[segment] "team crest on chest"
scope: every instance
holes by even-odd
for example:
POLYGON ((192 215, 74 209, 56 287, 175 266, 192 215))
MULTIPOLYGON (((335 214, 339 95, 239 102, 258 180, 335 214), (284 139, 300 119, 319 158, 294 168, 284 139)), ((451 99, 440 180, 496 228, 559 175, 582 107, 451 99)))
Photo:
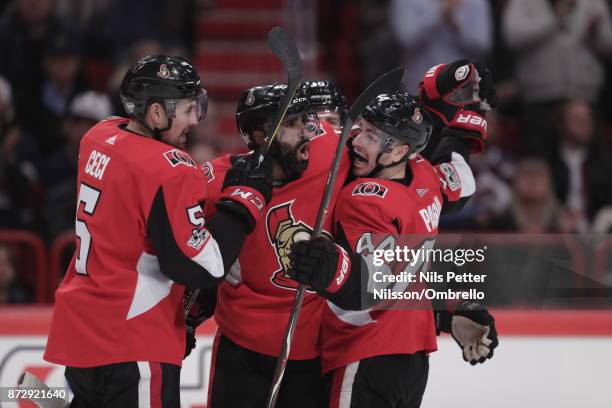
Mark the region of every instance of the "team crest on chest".
POLYGON ((268 212, 266 218, 266 225, 268 238, 275 251, 280 268, 274 271, 270 279, 273 284, 278 287, 291 290, 297 290, 297 283, 289 278, 286 273, 290 263, 289 256, 292 244, 298 241, 309 239, 313 231, 311 227, 301 221, 296 220, 291 211, 294 200, 272 207, 268 212))

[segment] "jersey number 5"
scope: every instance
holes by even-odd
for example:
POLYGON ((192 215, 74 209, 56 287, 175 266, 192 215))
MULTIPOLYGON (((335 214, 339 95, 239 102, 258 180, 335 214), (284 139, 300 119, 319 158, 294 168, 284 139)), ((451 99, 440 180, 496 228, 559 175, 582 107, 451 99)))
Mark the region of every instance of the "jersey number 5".
POLYGON ((94 213, 100 196, 100 191, 82 182, 79 189, 79 194, 77 204, 77 208, 75 226, 76 235, 79 241, 75 265, 76 271, 82 275, 88 275, 87 264, 92 239, 90 231, 85 220, 79 218, 79 212, 82 202, 83 204, 83 212, 91 217, 94 213))

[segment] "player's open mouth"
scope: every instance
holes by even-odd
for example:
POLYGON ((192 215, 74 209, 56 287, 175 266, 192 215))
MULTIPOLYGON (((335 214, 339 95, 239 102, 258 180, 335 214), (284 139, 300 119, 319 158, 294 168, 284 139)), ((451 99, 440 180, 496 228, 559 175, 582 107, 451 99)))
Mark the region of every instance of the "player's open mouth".
POLYGON ((309 147, 310 143, 307 141, 300 146, 297 151, 297 156, 299 160, 308 160, 309 158, 309 147))
POLYGON ((356 152, 354 152, 353 155, 353 161, 354 165, 356 165, 367 164, 368 162, 367 158, 364 157, 360 155, 356 152))

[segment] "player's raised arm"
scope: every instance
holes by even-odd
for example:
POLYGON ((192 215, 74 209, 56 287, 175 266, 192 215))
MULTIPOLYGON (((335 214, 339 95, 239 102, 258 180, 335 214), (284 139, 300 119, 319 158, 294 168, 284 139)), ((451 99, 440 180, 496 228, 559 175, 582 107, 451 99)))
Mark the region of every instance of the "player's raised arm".
POLYGON ((469 155, 484 152, 487 135, 487 124, 484 113, 496 105, 496 93, 492 83, 492 76, 489 70, 481 64, 465 60, 458 60, 450 63, 434 66, 426 72, 420 86, 419 99, 438 121, 432 140, 433 145, 425 155, 439 173, 445 201, 444 210, 448 212, 456 211, 463 207, 476 188, 473 174, 469 166, 469 155))

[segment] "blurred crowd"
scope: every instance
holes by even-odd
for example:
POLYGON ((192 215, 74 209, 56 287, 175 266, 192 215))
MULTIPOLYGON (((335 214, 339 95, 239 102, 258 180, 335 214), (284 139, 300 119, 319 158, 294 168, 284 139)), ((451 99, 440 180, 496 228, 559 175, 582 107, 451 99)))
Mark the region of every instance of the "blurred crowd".
MULTIPOLYGON (((320 71, 334 79, 351 101, 369 81, 396 65, 405 66, 404 87, 414 93, 424 72, 433 65, 461 58, 485 61, 494 73, 500 102, 498 108, 488 114, 488 151, 473 160, 479 189, 463 212, 444 219, 441 227, 447 230, 510 231, 525 233, 583 233, 612 231, 612 117, 606 113, 612 109, 612 24, 609 0, 337 0, 319 2, 320 71)), ((195 26, 198 6, 215 7, 214 0, 0 0, 0 228, 23 229, 37 233, 48 244, 64 231, 73 229, 76 186, 76 163, 80 138, 94 123, 110 115, 124 115, 117 93, 125 69, 144 55, 160 53, 193 57, 196 49, 195 26)), ((27 302, 33 297, 19 282, 16 264, 9 245, 0 244, 0 303, 27 302)), ((222 145, 204 130, 192 135, 189 149, 200 163, 223 153, 222 145)), ((213 104, 206 120, 213 122, 219 119, 213 104)))
POLYGON ((462 213, 444 220, 442 227, 461 230, 514 231, 525 233, 575 233, 610 232, 612 228, 612 119, 608 112, 612 109, 612 24, 609 0, 390 0, 386 1, 364 0, 359 2, 337 1, 324 12, 342 19, 342 25, 327 25, 319 30, 322 43, 332 44, 325 58, 328 70, 335 71, 341 87, 350 88, 367 83, 391 67, 401 65, 405 67, 404 88, 415 93, 424 72, 433 65, 464 58, 486 62, 492 71, 499 97, 499 105, 488 117, 489 140, 486 152, 473 161, 477 176, 477 194, 462 213), (361 47, 348 54, 338 53, 337 39, 360 35, 361 47), (360 78, 348 69, 352 66, 362 66, 360 78), (354 26, 363 27, 359 34, 355 34, 354 26))

